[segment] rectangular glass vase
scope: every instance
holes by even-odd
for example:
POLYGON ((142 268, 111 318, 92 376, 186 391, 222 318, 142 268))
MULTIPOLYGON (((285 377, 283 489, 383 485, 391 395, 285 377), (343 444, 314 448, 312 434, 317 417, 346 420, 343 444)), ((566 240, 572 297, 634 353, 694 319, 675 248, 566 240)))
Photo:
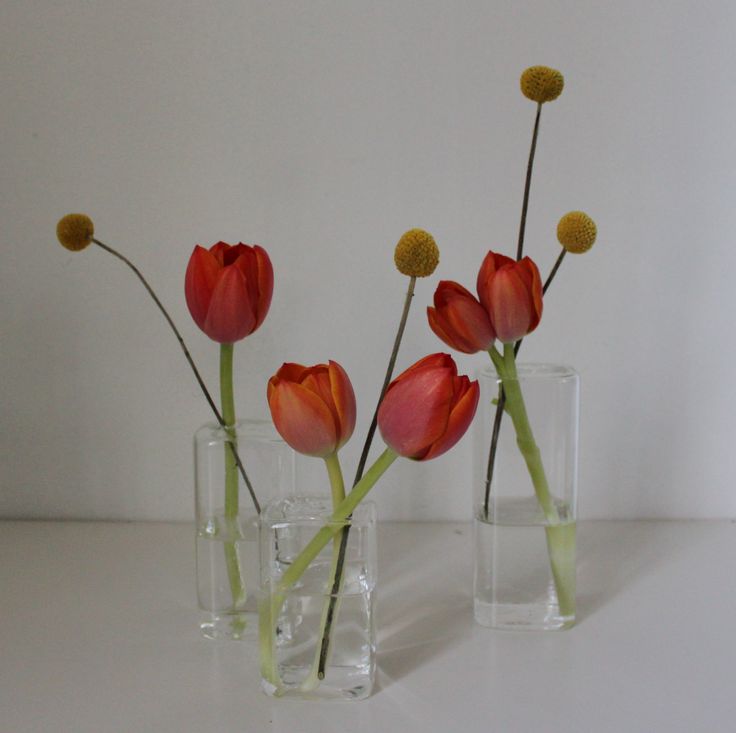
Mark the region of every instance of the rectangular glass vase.
POLYGON ((236 424, 234 430, 227 431, 216 423, 208 423, 197 430, 194 440, 197 597, 200 610, 200 629, 206 638, 240 641, 257 638, 257 589, 259 577, 258 513, 249 489, 239 469, 234 464, 230 445, 234 444, 248 480, 259 503, 264 504, 275 496, 284 496, 293 492, 294 478, 294 457, 292 449, 281 439, 270 421, 260 420, 242 420, 236 424), (227 490, 228 480, 232 483, 229 498, 227 490))
POLYGON ((261 580, 259 597, 262 688, 269 695, 324 700, 356 700, 370 696, 375 676, 375 635, 376 535, 375 508, 371 502, 362 502, 349 520, 336 524, 328 522, 332 507, 329 498, 308 496, 276 501, 268 506, 261 516, 261 580), (305 550, 320 532, 326 540, 294 582, 289 582, 290 567, 299 566, 305 550), (342 566, 338 562, 344 532, 348 535, 342 566))
POLYGON ((515 630, 558 630, 573 626, 576 616, 576 537, 579 377, 571 367, 546 364, 519 364, 518 379, 502 383, 492 368, 483 369, 479 375, 481 391, 475 438, 474 543, 474 616, 479 624, 493 628, 515 630), (490 461, 490 449, 495 425, 498 437, 494 460, 490 461), (495 419, 499 399, 505 407, 500 419, 495 419), (502 387, 514 398, 510 411, 502 387), (529 427, 519 437, 519 424, 529 427))

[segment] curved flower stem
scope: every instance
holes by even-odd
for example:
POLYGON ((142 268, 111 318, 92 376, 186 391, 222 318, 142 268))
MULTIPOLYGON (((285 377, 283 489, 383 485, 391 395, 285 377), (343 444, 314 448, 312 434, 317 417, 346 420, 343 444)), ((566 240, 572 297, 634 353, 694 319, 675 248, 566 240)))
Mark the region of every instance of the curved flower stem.
MULTIPOLYGON (((227 427, 225 422, 202 378, 190 353, 180 333, 169 314, 150 285, 140 271, 130 260, 113 248, 93 237, 92 242, 126 264, 139 279, 157 306, 175 335, 190 366, 201 390, 221 427, 227 427)), ((234 445, 229 443, 235 461, 251 496, 256 512, 260 514, 261 508, 251 483, 234 445)))
MULTIPOLYGON (((239 511, 239 486, 237 468, 234 458, 234 452, 226 448, 224 457, 225 463, 225 496, 224 511, 229 539, 224 544, 224 549, 228 576, 232 598, 232 608, 234 612, 246 600, 246 590, 243 583, 236 542, 240 529, 237 522, 239 511)), ((235 428, 236 421, 234 403, 232 375, 234 344, 221 344, 220 353, 220 381, 222 414, 227 426, 225 430, 228 437, 228 445, 237 449, 237 438, 235 428)))
POLYGON ((270 595, 262 600, 259 615, 261 673, 264 680, 271 685, 277 695, 281 687, 274 651, 275 631, 279 615, 289 590, 299 579, 312 562, 331 539, 345 527, 355 509, 399 455, 387 447, 348 495, 337 507, 326 522, 288 567, 280 579, 276 582, 270 595))
MULTIPOLYGON (((416 284, 416 276, 411 276, 409 282, 399 325, 389 360, 382 387, 362 451, 353 484, 354 486, 361 480, 366 462, 377 426, 377 416, 381 403, 391 381, 400 346, 405 329, 416 284)), ((331 593, 329 599, 330 607, 327 614, 327 622, 322 637, 320 658, 318 668, 318 679, 323 679, 325 675, 329 645, 329 638, 333 621, 337 614, 336 606, 343 575, 345 557, 349 538, 350 526, 346 525, 341 534, 340 545, 337 561, 337 568, 331 593)))

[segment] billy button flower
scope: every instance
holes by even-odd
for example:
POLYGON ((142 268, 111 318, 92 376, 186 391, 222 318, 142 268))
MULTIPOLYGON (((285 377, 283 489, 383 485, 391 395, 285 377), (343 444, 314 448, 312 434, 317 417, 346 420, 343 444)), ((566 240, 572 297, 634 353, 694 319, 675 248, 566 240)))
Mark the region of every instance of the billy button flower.
POLYGON ((56 231, 57 237, 62 246, 69 250, 74 252, 83 250, 93 241, 94 231, 94 225, 90 217, 84 214, 68 214, 60 219, 57 225, 56 231))
POLYGON ((578 254, 586 252, 593 246, 597 235, 597 227, 592 218, 582 211, 571 211, 561 218, 557 226, 557 236, 558 240, 565 250, 571 253, 578 254))
POLYGON ((520 77, 520 87, 524 96, 540 104, 556 100, 561 94, 564 87, 564 76, 558 71, 546 66, 539 65, 527 68, 520 77))

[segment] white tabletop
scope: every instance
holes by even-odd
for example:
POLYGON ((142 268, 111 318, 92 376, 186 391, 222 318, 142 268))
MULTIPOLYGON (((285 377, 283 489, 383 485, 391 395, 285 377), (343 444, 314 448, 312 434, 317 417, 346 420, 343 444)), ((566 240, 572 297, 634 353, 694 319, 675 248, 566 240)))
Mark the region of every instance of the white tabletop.
POLYGON ((260 692, 255 648, 247 644, 205 641, 199 634, 194 596, 194 530, 189 525, 148 523, 0 522, 0 730, 16 733, 199 732, 237 731, 299 733, 424 731, 428 733, 518 731, 606 733, 736 731, 736 522, 647 522, 582 522, 579 543, 579 624, 565 632, 498 632, 473 624, 470 589, 470 525, 453 523, 382 524, 379 529, 378 687, 370 700, 352 703, 321 703, 270 699, 260 692))

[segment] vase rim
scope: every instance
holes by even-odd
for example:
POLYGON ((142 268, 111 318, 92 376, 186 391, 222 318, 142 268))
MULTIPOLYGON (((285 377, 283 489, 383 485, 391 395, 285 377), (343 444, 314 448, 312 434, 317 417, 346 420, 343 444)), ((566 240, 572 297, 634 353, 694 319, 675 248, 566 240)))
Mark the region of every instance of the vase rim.
MULTIPOLYGON (((518 377, 526 380, 535 379, 547 379, 561 381, 569 379, 579 379, 579 373, 571 366, 567 364, 547 362, 521 362, 516 365, 518 377)), ((497 380, 498 378, 495 368, 492 364, 483 366, 479 371, 479 375, 497 380)))
MULTIPOLYGON (((281 524, 313 524, 317 526, 323 526, 332 513, 332 499, 328 496, 298 495, 277 499, 267 504, 260 515, 260 521, 262 525, 273 526, 281 524)), ((341 526, 366 527, 376 523, 376 503, 371 500, 363 500, 358 504, 351 517, 343 522, 335 523, 341 526)))

